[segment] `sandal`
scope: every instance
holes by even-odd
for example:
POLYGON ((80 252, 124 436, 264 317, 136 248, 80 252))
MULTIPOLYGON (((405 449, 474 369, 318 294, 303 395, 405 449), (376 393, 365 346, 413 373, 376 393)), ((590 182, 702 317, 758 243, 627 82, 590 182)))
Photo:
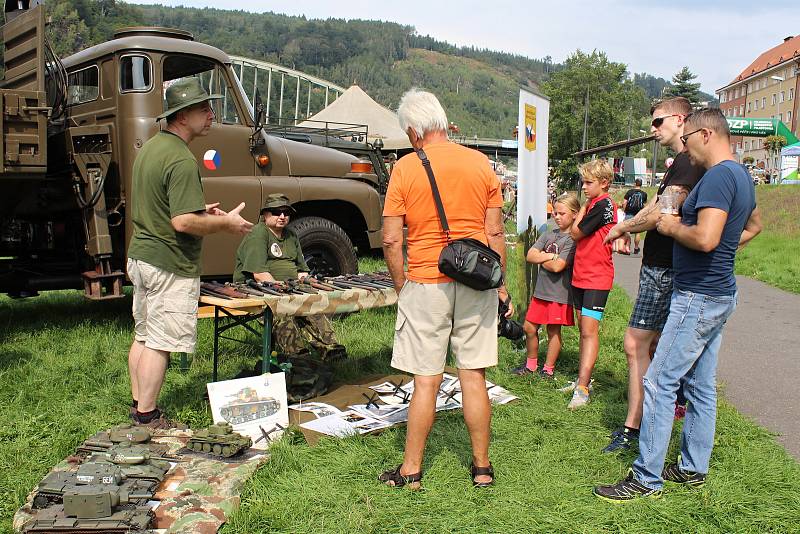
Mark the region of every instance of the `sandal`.
POLYGON ((473 462, 470 467, 471 476, 472 478, 473 486, 483 488, 488 487, 494 484, 494 473, 492 464, 490 463, 488 467, 476 467, 473 462), (478 476, 488 476, 492 479, 488 482, 478 482, 474 480, 478 476))
POLYGON ((381 482, 390 487, 402 487, 407 484, 411 485, 416 483, 417 487, 411 489, 418 489, 422 486, 420 484, 422 477, 422 472, 420 472, 408 475, 402 475, 400 472, 402 464, 397 466, 397 468, 385 471, 378 477, 381 482))

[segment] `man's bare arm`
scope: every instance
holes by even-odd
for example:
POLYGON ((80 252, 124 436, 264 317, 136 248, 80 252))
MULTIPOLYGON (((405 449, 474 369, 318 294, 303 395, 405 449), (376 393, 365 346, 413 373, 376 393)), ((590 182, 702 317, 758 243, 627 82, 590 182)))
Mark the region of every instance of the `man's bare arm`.
POLYGON ((243 201, 239 206, 226 213, 218 209, 215 204, 208 205, 207 211, 186 213, 171 218, 171 225, 176 231, 197 236, 204 236, 222 231, 235 234, 246 234, 251 231, 253 224, 241 217, 240 213, 245 206, 243 201))
POLYGON ((403 216, 384 216, 383 221, 383 250, 388 269, 393 281, 394 287, 398 294, 402 288, 406 280, 402 250, 404 218, 403 216))
POLYGON ((719 244, 728 215, 726 211, 716 208, 707 207, 699 210, 696 225, 684 225, 677 216, 664 214, 660 218, 657 227, 660 233, 672 237, 685 247, 707 253, 713 251, 719 244))
MULTIPOLYGON (((625 233, 637 233, 650 230, 655 229, 660 215, 661 203, 659 199, 655 196, 650 202, 632 218, 621 222, 611 229, 603 242, 608 243, 620 237, 625 233)), ((665 189, 664 193, 678 193, 678 204, 676 205, 681 206, 688 195, 689 191, 688 187, 683 185, 672 185, 665 189)))
MULTIPOLYGON (((485 231, 488 242, 488 246, 500 256, 503 275, 505 276, 506 270, 506 258, 505 233, 501 208, 487 208, 485 218, 485 231)), ((507 318, 512 315, 514 310, 513 305, 510 301, 506 287, 503 285, 498 288, 499 297, 504 301, 508 300, 509 310, 506 315, 507 318)))
POLYGON ((740 237, 739 248, 743 247, 751 240, 761 232, 762 228, 761 215, 758 207, 756 207, 751 214, 740 237))

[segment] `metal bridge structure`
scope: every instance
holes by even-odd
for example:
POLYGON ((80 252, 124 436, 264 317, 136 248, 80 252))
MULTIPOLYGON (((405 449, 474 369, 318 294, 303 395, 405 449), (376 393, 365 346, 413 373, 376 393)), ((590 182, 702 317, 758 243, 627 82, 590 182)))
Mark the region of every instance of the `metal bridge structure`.
POLYGON ((239 56, 230 56, 233 67, 238 76, 247 95, 254 105, 258 99, 265 108, 266 123, 295 124, 319 112, 344 92, 345 88, 318 77, 273 63, 239 56))

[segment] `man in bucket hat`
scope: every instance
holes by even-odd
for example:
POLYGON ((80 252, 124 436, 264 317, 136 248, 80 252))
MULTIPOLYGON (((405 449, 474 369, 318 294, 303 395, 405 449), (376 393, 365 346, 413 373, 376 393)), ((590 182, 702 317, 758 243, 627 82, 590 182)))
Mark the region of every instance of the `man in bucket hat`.
POLYGON ((134 338, 129 353, 129 369, 133 402, 131 416, 135 423, 162 429, 174 426, 156 405, 171 352, 194 352, 201 267, 200 259, 203 236, 223 231, 234 234, 247 234, 254 225, 241 217, 244 202, 227 213, 218 208, 219 203, 205 204, 199 166, 188 145, 194 138, 207 135, 215 115, 209 102, 222 96, 207 94, 196 77, 178 80, 166 90, 166 109, 156 120, 166 119, 166 125, 140 149, 133 166, 131 209, 133 232, 128 249, 127 273, 134 286, 133 304, 134 338))
MULTIPOLYGON (((296 279, 302 280, 308 276, 309 272, 299 240, 294 232, 286 227, 296 213, 287 196, 276 193, 268 195, 261 212, 263 222, 256 225, 251 233, 243 239, 237 251, 234 273, 234 281, 281 282, 296 279)), ((276 317, 273 326, 273 334, 276 344, 292 363, 292 371, 287 377, 290 400, 296 402, 325 392, 330 384, 331 372, 326 364, 330 361, 345 357, 345 349, 337 341, 329 319, 323 315, 297 316, 276 317)))

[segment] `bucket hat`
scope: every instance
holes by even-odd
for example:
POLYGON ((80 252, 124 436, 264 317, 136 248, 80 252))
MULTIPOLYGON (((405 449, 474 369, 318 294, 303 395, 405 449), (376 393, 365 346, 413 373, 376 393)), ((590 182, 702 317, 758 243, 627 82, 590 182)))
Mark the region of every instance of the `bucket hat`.
POLYGON ((261 211, 268 210, 272 208, 278 208, 285 207, 290 209, 294 214, 297 211, 292 207, 288 198, 286 195, 279 193, 274 193, 269 195, 268 195, 264 204, 261 211))
POLYGON ((203 102, 207 100, 214 100, 222 98, 222 95, 216 94, 209 95, 202 86, 199 79, 194 77, 189 77, 180 80, 171 85, 166 91, 166 110, 155 119, 158 121, 176 112, 189 106, 203 102))

